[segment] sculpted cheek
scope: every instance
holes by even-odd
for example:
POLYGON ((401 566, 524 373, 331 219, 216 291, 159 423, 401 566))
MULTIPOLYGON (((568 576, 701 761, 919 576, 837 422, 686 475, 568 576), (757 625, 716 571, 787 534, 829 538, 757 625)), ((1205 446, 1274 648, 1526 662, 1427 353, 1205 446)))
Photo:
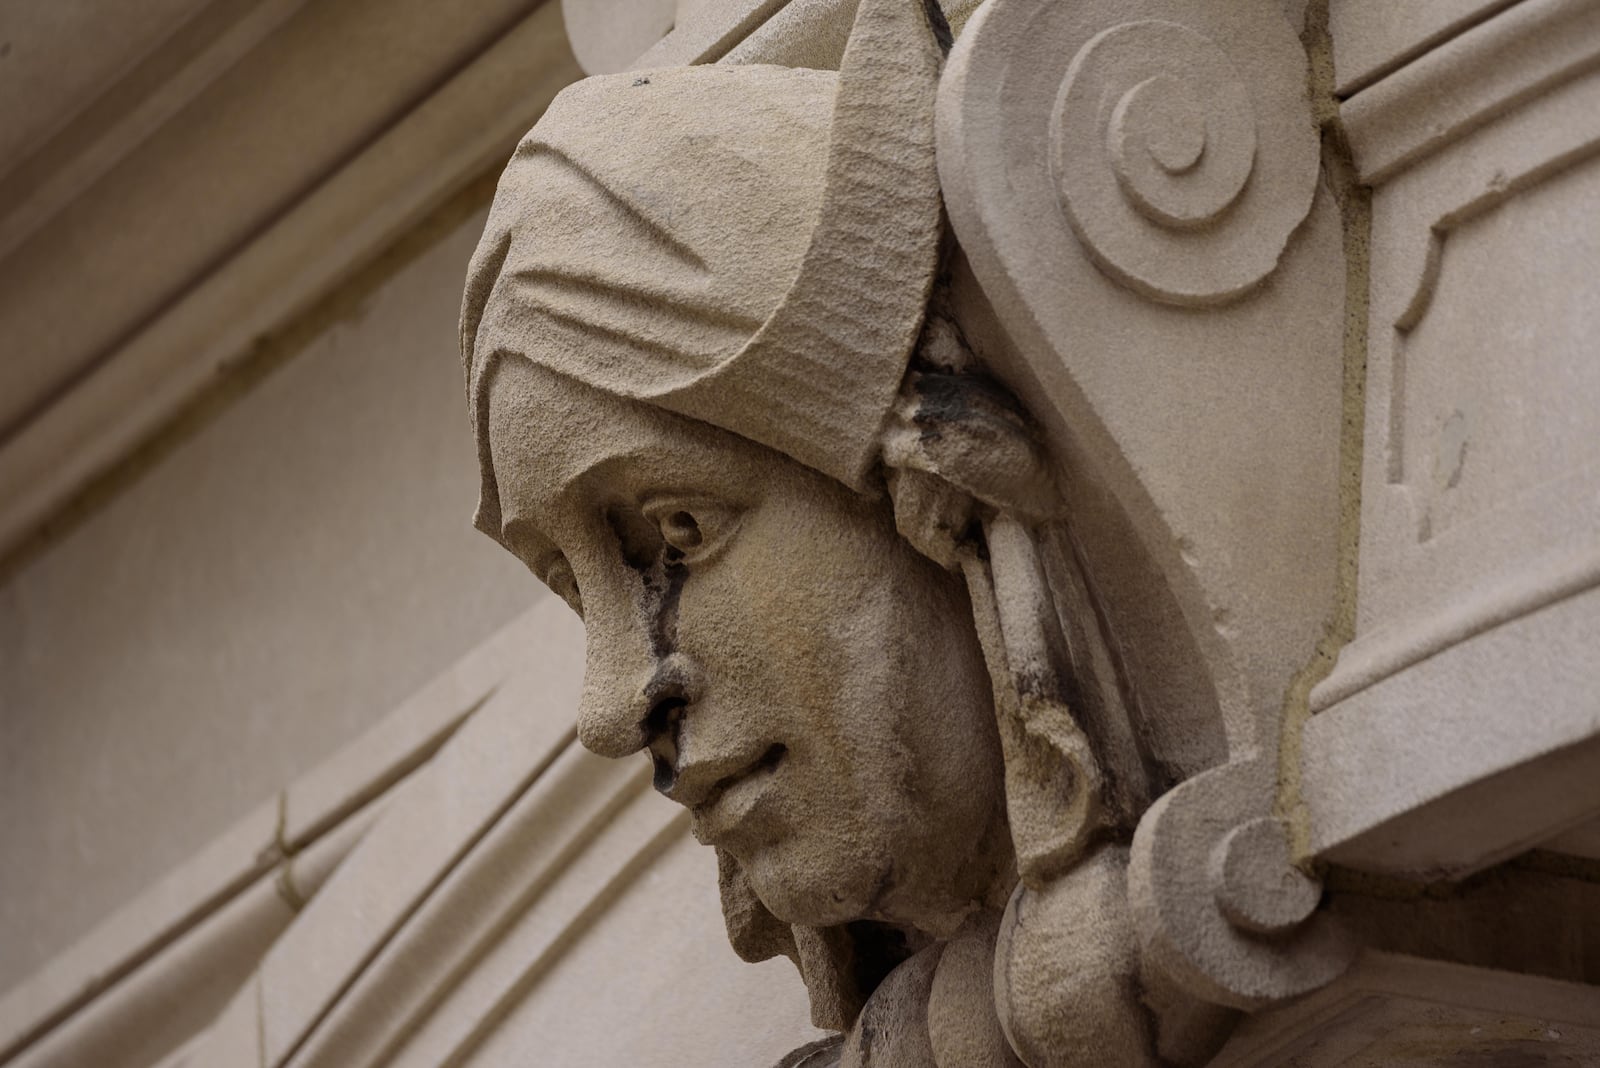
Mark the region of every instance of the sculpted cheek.
POLYGON ((826 734, 838 656, 827 632, 828 604, 806 587, 780 557, 764 552, 759 540, 740 539, 740 544, 712 566, 690 576, 679 599, 678 647, 704 667, 707 679, 707 700, 722 715, 736 715, 754 730, 802 730, 810 737, 826 734))

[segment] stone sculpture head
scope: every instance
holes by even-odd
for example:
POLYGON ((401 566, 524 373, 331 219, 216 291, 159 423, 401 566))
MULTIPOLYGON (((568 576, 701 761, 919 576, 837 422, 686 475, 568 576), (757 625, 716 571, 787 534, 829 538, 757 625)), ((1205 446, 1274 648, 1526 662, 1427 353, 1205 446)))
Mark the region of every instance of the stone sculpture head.
POLYGON ((739 67, 707 67, 590 79, 561 94, 507 168, 470 275, 463 317, 463 349, 484 480, 478 524, 584 615, 589 649, 578 736, 587 747, 613 758, 648 751, 660 792, 690 808, 697 838, 718 848, 729 933, 743 956, 795 956, 816 996, 861 950, 817 934, 862 921, 894 926, 896 939, 948 935, 975 909, 1001 907, 1015 880, 991 687, 962 579, 901 538, 879 464, 880 435, 921 327, 942 228, 929 148, 855 165, 842 184, 828 162, 852 116, 835 72, 739 67), (857 244, 862 263, 816 265, 821 231, 848 215, 851 196, 881 204, 886 192, 905 218, 880 220, 883 242, 857 244), (817 280, 876 291, 816 297, 817 280))
POLYGON ((865 496, 769 448, 684 416, 609 395, 525 360, 504 360, 486 389, 488 448, 501 503, 497 538, 580 610, 588 632, 587 671, 577 730, 584 745, 605 756, 650 753, 658 791, 691 809, 695 836, 736 860, 761 904, 786 923, 820 927, 866 919, 948 929, 987 895, 998 876, 995 843, 1005 840, 1000 790, 1000 758, 984 666, 960 580, 919 554, 897 534, 886 498, 865 496))

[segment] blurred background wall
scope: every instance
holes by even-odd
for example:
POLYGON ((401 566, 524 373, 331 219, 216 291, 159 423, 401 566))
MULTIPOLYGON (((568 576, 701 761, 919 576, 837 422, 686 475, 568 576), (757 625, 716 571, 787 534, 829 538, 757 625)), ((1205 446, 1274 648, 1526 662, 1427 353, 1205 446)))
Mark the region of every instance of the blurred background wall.
POLYGON ((326 323, 313 340, 12 574, 0 590, 0 809, 9 814, 0 827, 0 988, 14 984, 105 915, 365 728, 536 599, 544 590, 511 557, 471 528, 477 460, 459 396, 455 319, 461 280, 482 219, 473 213, 326 323))

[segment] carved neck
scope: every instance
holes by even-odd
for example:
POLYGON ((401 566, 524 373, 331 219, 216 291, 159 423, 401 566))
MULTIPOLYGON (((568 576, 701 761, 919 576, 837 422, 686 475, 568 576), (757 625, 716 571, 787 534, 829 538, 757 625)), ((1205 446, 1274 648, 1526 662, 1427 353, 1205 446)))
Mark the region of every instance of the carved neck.
POLYGON ((1003 910, 1018 880, 1015 854, 1003 799, 998 797, 989 824, 972 854, 960 866, 940 872, 919 872, 917 878, 908 878, 897 872, 891 874, 891 881, 876 903, 870 919, 902 930, 910 944, 951 938, 974 913, 1003 910))

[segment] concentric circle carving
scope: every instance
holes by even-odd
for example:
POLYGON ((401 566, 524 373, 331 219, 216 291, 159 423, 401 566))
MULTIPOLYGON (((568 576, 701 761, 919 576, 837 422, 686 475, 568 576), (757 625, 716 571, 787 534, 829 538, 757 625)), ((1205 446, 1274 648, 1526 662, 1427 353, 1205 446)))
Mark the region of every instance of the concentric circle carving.
MULTIPOLYGON (((1196 80, 1160 74, 1139 83, 1119 97, 1107 134, 1114 172, 1125 194, 1146 217, 1160 224, 1179 228, 1196 227, 1212 222, 1238 198, 1251 174, 1255 149, 1253 110, 1242 85, 1214 67, 1209 83, 1197 89, 1196 80)), ((1213 59, 1225 63, 1219 52, 1213 59)))
POLYGON ((1075 233, 1101 269, 1150 298, 1178 304, 1213 304, 1237 297, 1272 272, 1292 231, 1303 218, 1310 199, 1290 193, 1316 176, 1315 141, 1284 125, 1285 102, 1255 96, 1248 78, 1214 39, 1192 28, 1166 19, 1123 23, 1096 34, 1076 53, 1062 82, 1051 121, 1051 164, 1063 206, 1075 233))

